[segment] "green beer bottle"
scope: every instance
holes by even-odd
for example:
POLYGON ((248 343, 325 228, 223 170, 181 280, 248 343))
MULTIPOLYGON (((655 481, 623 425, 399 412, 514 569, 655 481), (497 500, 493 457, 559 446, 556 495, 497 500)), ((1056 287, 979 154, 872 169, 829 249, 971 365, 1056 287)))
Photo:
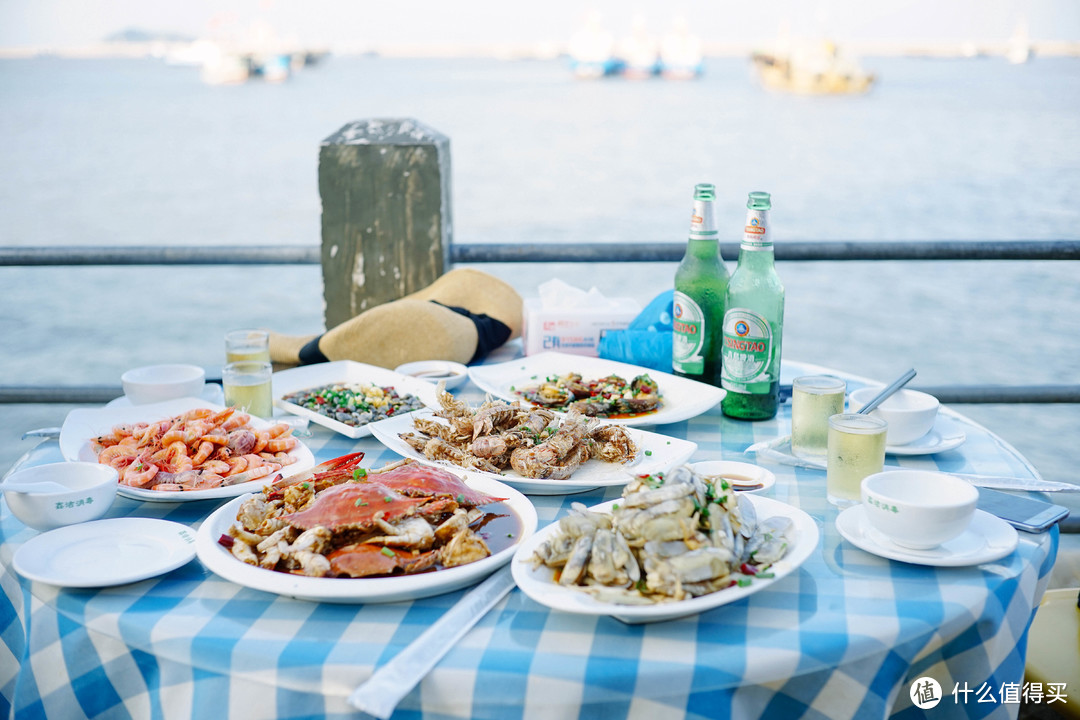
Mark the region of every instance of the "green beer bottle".
POLYGON ((769 226, 768 212, 771 207, 770 194, 763 192, 751 192, 747 203, 748 211, 737 267, 731 278, 726 295, 722 345, 722 386, 727 392, 721 404, 722 413, 731 417, 750 420, 771 419, 777 412, 778 404, 784 301, 784 288, 775 270, 773 246, 769 226))
POLYGON ((729 273, 720 255, 718 233, 714 215, 715 187, 711 184, 697 184, 695 188, 689 238, 685 255, 676 271, 674 284, 673 319, 674 327, 672 361, 673 371, 677 375, 720 387, 720 355, 721 331, 724 312, 724 296, 729 282, 729 273))

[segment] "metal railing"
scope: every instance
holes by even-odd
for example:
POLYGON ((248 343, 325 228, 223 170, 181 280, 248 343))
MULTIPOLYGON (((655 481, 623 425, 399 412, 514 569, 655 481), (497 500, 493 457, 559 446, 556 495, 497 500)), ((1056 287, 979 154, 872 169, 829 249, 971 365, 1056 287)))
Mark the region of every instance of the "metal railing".
MULTIPOLYGON (((320 264, 321 247, 306 245, 301 246, 185 246, 181 247, 109 246, 0 247, 0 266, 40 266, 320 264)), ((1024 241, 794 241, 776 245, 775 252, 778 261, 863 261, 990 260, 1034 261, 1080 260, 1080 240, 1024 241)), ((452 244, 449 258, 453 264, 497 263, 620 262, 679 262, 685 252, 685 243, 595 244, 553 245, 505 244, 452 244)), ((919 388, 950 404, 1080 403, 1080 385, 949 385, 919 388)), ((0 404, 75 403, 103 403, 122 394, 120 386, 106 385, 55 386, 0 385, 0 404)), ((732 260, 738 257, 739 243, 721 243, 722 257, 732 260)))

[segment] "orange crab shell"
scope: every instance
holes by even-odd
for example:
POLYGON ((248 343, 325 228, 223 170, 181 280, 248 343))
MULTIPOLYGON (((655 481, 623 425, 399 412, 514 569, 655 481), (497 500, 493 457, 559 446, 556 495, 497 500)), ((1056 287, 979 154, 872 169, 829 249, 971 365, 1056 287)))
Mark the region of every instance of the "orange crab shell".
POLYGON ((439 550, 434 550, 415 555, 410 551, 369 544, 354 544, 345 546, 329 554, 331 574, 339 576, 364 577, 379 575, 389 575, 400 569, 406 574, 421 572, 432 568, 438 560, 439 550))
POLYGON ((453 498, 460 505, 467 508, 472 508, 506 500, 484 494, 469 487, 457 475, 439 468, 414 463, 379 473, 373 473, 367 477, 372 481, 389 487, 406 496, 445 497, 453 498))
POLYGON ((430 501, 431 497, 408 497, 383 484, 375 482, 351 482, 327 488, 319 493, 310 505, 303 510, 283 516, 289 524, 302 530, 322 526, 333 532, 344 530, 364 531, 374 528, 376 515, 386 521, 391 522, 416 514, 420 506, 430 501))

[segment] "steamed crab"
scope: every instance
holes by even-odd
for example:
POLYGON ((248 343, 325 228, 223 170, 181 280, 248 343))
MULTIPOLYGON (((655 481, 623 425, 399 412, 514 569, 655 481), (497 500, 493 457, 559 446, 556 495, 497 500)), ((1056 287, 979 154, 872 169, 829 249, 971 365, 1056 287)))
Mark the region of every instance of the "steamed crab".
POLYGON ((559 521, 557 533, 539 545, 529 561, 536 567, 544 565, 555 569, 558 584, 580 589, 601 600, 619 604, 647 604, 703 595, 737 584, 749 583, 753 577, 767 576, 768 568, 785 555, 790 545, 791 519, 774 516, 759 522, 750 499, 735 492, 722 480, 715 484, 684 465, 664 476, 639 476, 624 488, 623 497, 610 514, 591 511, 580 503, 574 503, 570 513, 559 521))
POLYGON ((490 556, 489 547, 477 532, 487 514, 478 508, 504 500, 474 490, 448 471, 401 460, 378 470, 365 470, 358 465, 364 454, 358 453, 321 464, 307 473, 276 482, 243 502, 238 510, 237 521, 220 540, 238 560, 262 567, 313 576, 358 577, 419 572, 436 568, 462 565, 490 556))
POLYGON ((399 437, 428 458, 501 475, 508 467, 529 478, 567 479, 583 463, 594 458, 603 462, 628 463, 637 456, 638 448, 627 431, 621 426, 603 424, 573 408, 561 420, 552 411, 489 398, 475 410, 441 389, 439 395, 441 408, 434 417, 414 419, 415 433, 403 433, 399 437))

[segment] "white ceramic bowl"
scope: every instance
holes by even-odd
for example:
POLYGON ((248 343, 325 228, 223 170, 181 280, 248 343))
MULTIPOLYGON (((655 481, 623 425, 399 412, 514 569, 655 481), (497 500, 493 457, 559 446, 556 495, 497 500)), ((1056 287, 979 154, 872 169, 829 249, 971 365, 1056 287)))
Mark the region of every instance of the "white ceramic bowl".
POLYGON ((431 382, 435 384, 441 381, 445 381, 445 388, 449 390, 464 383, 468 376, 468 370, 466 366, 460 363, 449 361, 433 360, 406 363, 395 368, 395 372, 431 382))
POLYGON ((938 472, 902 469, 885 471, 865 477, 861 484, 861 499, 870 525, 898 545, 913 549, 930 549, 957 537, 967 529, 974 515, 978 498, 978 491, 974 486, 961 479, 938 472))
MULTIPOLYGON (((933 395, 909 389, 901 389, 888 398, 869 414, 883 419, 888 423, 887 444, 896 446, 909 444, 923 437, 933 428, 939 407, 939 401, 933 395)), ((866 387, 852 391, 849 396, 849 412, 856 412, 881 391, 881 387, 866 387)))
POLYGON ((185 397, 199 397, 205 386, 205 371, 200 366, 181 364, 163 364, 130 369, 122 375, 121 379, 125 395, 133 405, 139 405, 165 401, 185 397))
POLYGON ((95 520, 104 516, 114 501, 118 485, 118 471, 107 465, 85 462, 61 462, 30 467, 11 474, 0 487, 13 514, 27 526, 42 532, 63 526, 95 520), (42 491, 32 489, 36 485, 43 485, 42 491), (16 484, 29 490, 16 490, 16 484), (53 488, 52 484, 58 484, 63 488, 53 488))

